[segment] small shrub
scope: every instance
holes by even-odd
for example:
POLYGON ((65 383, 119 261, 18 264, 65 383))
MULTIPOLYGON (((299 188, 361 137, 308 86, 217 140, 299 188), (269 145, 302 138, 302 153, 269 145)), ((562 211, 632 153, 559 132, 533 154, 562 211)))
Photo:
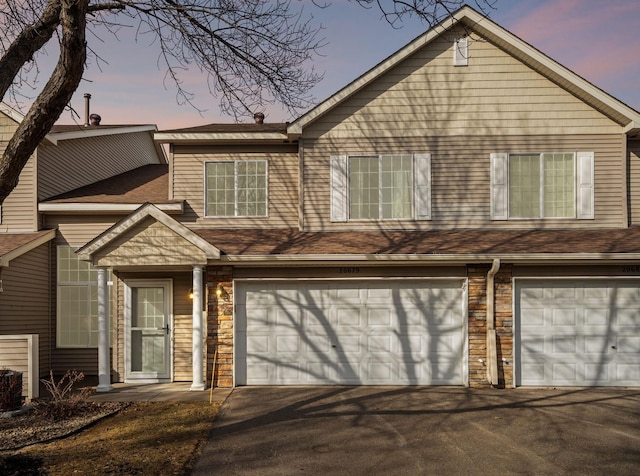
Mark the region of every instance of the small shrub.
POLYGON ((71 417, 83 412, 94 403, 88 400, 93 392, 92 387, 86 387, 78 388, 77 384, 84 379, 84 374, 75 370, 68 370, 60 380, 56 381, 51 370, 49 379, 42 379, 41 381, 51 396, 51 400, 45 400, 37 402, 35 409, 38 414, 45 418, 55 421, 71 417))

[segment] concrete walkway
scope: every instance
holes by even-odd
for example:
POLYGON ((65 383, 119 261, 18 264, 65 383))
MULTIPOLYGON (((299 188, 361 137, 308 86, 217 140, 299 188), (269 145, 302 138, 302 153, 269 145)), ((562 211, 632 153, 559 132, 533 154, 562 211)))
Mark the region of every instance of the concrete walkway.
POLYGON ((223 475, 485 475, 508 474, 541 475, 640 475, 640 389, 513 389, 501 390, 446 387, 241 387, 235 389, 216 417, 210 439, 192 473, 197 476, 223 475))
POLYGON ((214 388, 212 394, 209 388, 202 391, 190 391, 191 383, 187 382, 152 384, 127 384, 119 383, 113 384, 114 389, 110 392, 96 393, 90 398, 94 401, 104 402, 115 401, 121 402, 146 401, 201 401, 224 402, 231 392, 232 388, 214 388))

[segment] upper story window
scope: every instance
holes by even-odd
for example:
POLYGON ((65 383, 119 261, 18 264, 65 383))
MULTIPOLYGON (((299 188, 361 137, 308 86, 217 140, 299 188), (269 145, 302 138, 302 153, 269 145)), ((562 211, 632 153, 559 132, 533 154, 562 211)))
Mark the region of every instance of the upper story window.
POLYGON ((431 219, 431 197, 430 154, 388 154, 379 155, 331 156, 331 221, 405 219, 431 219))
POLYGON ((249 160, 242 161, 209 162, 205 164, 206 186, 205 216, 228 217, 267 216, 267 160, 249 160))
MULTIPOLYGON (((75 253, 75 248, 67 246, 57 246, 57 347, 80 347, 87 348, 98 347, 98 287, 97 270, 87 262, 80 260, 75 253)), ((107 277, 109 283, 112 279, 110 270, 107 277)), ((108 303, 110 303, 111 287, 110 285, 108 303)))
POLYGON ((594 219, 594 156, 593 152, 574 152, 546 153, 491 154, 491 218, 496 220, 515 219, 546 219, 553 218, 594 219))

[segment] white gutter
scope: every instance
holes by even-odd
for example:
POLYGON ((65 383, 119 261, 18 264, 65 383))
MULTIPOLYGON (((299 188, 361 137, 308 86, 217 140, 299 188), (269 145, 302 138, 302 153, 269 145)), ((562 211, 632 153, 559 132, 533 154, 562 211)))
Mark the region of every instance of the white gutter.
MULTIPOLYGON (((394 265, 399 263, 420 265, 429 264, 475 264, 487 262, 487 254, 396 254, 390 255, 384 254, 289 254, 285 255, 221 255, 219 260, 236 265, 295 265, 307 263, 340 264, 347 262, 381 265, 387 264, 394 265)), ((533 254, 510 254, 494 255, 495 259, 516 264, 540 264, 540 262, 552 262, 556 264, 576 264, 588 261, 596 261, 600 264, 620 264, 620 262, 633 262, 640 261, 640 253, 537 253, 533 254)))
MULTIPOLYGON (((47 213, 130 213, 140 208, 144 203, 128 204, 120 204, 116 203, 112 204, 104 203, 39 203, 37 211, 47 213)), ((183 201, 178 203, 158 204, 154 205, 165 213, 183 213, 183 201)))
POLYGON ((495 321, 495 286, 494 279, 500 267, 500 259, 494 259, 491 268, 487 274, 486 285, 486 355, 487 379, 492 386, 498 386, 498 381, 497 346, 496 340, 495 321))
POLYGON ((256 133, 248 132, 163 132, 154 133, 154 140, 158 142, 202 141, 243 141, 263 140, 284 141, 288 140, 288 136, 280 132, 258 132, 256 133))

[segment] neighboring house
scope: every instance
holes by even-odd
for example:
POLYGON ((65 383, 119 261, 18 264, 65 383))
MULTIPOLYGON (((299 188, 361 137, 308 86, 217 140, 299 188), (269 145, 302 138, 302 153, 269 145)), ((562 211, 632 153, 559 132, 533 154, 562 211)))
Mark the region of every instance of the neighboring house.
MULTIPOLYGON (((25 371, 25 394, 31 397, 37 396, 38 378, 48 376, 50 369, 59 375, 74 367, 95 375, 97 367, 97 333, 91 316, 98 316, 95 275, 88 264, 77 259, 73 251, 125 214, 154 198, 152 194, 133 197, 139 202, 121 203, 130 197, 119 190, 118 205, 109 204, 108 196, 101 197, 99 204, 83 202, 66 208, 63 198, 57 201, 58 205, 47 205, 47 199, 90 184, 96 188, 102 179, 109 178, 113 182, 127 172, 145 180, 145 187, 154 186, 149 173, 162 176, 167 170, 166 153, 152 138, 157 127, 150 125, 120 126, 92 125, 55 126, 22 170, 18 184, 2 205, 0 223, 0 366, 25 371), (62 225, 57 227, 62 213, 64 217, 62 225)), ((23 116, 6 105, 0 104, 0 152, 4 148, 23 116)), ((166 203, 166 176, 164 178, 162 193, 166 203)), ((133 189, 135 182, 129 181, 128 186, 133 189)))
POLYGON ((140 178, 141 198, 128 188, 138 171, 40 199, 39 212, 45 228, 57 227, 57 340, 54 362, 99 375, 99 391, 109 391, 111 382, 191 381, 192 387, 285 384, 531 386, 640 385, 640 227, 640 114, 552 60, 469 7, 464 7, 291 124, 219 124, 155 133, 156 142, 170 146, 167 173, 152 165, 142 168, 151 178, 140 178), (60 324, 74 319, 74 275, 86 261, 95 310, 92 337, 82 350, 60 345, 78 338, 71 327, 60 324))

